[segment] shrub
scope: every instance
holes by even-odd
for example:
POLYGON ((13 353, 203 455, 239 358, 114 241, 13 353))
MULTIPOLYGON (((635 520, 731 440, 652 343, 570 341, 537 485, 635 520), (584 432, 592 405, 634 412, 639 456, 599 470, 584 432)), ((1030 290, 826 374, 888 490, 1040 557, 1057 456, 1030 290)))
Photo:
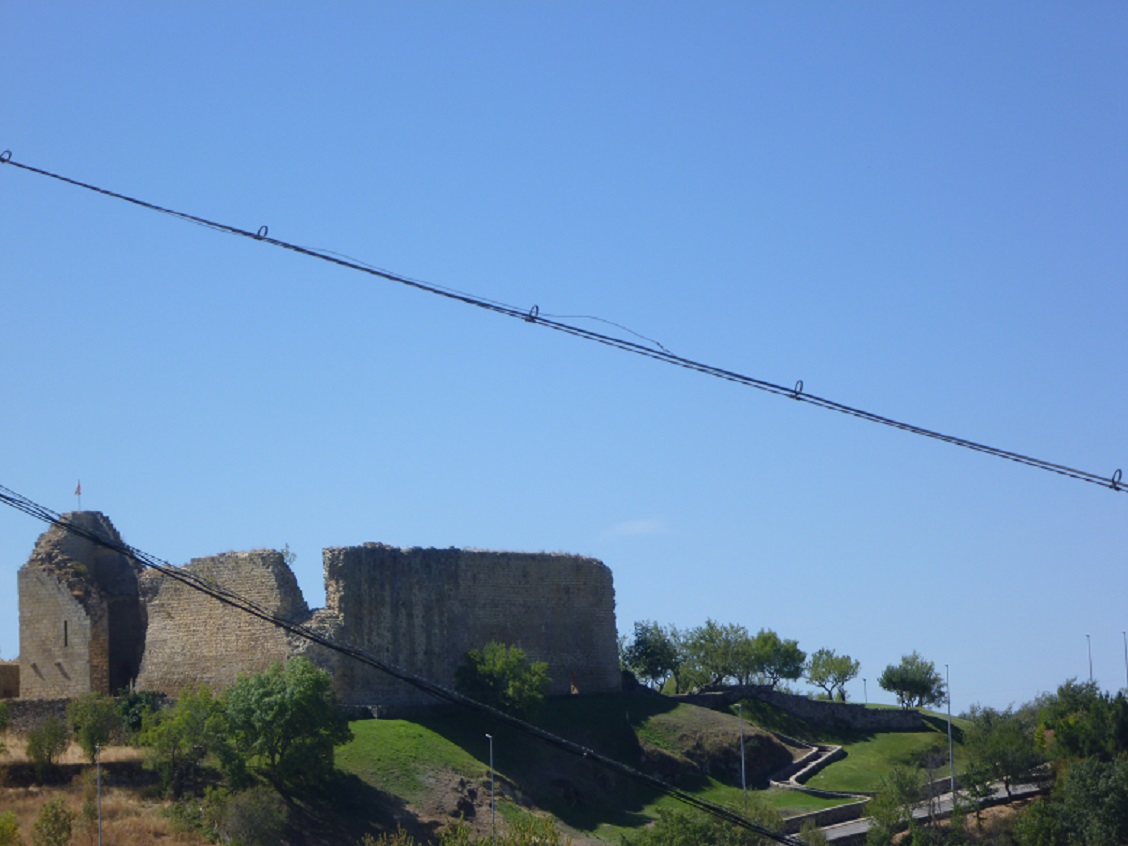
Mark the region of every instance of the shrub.
POLYGON ((267 787, 259 786, 230 796, 222 809, 217 826, 221 841, 241 846, 271 846, 278 843, 286 825, 286 807, 277 793, 267 787))
POLYGON ((43 780, 49 768, 53 766, 69 745, 69 734, 64 724, 55 717, 50 716, 28 734, 26 750, 27 754, 34 767, 38 779, 43 780))
POLYGON ((0 814, 0 846, 22 846, 23 841, 20 832, 17 818, 13 811, 7 811, 0 814))
POLYGON ((47 802, 42 807, 33 828, 32 843, 36 846, 68 846, 71 840, 74 815, 66 806, 63 799, 57 798, 47 802))

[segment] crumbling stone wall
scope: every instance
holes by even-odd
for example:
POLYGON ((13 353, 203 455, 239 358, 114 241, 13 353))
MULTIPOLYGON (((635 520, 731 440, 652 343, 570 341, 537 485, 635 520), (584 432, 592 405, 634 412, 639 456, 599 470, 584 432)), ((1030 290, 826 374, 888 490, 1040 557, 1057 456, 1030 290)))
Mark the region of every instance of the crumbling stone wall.
MULTIPOLYGON (((612 576, 603 563, 579 556, 427 549, 398 549, 380 544, 324 550, 327 606, 312 613, 281 553, 270 550, 231 553, 193 560, 180 572, 231 591, 269 612, 366 651, 409 673, 452 688, 456 669, 466 652, 496 640, 523 648, 530 659, 548 662, 553 694, 617 691, 620 685, 612 576)), ((299 638, 197 590, 170 575, 141 569, 124 557, 54 526, 42 536, 32 557, 19 573, 21 639, 20 696, 45 699, 74 696, 89 691, 114 692, 134 682, 137 688, 177 696, 186 686, 204 684, 222 690, 244 673, 255 673, 295 655, 304 655, 330 671, 343 704, 384 709, 432 704, 433 699, 398 680, 299 638)), ((83 512, 69 516, 121 543, 116 531, 102 514, 83 512)))
MULTIPOLYGON (((138 688, 177 695, 186 687, 204 683, 218 690, 228 686, 241 674, 255 674, 303 650, 282 630, 157 571, 148 571, 142 578, 142 591, 148 610, 148 629, 145 654, 137 684, 138 688)), ((247 552, 233 552, 194 560, 181 569, 185 573, 226 589, 287 620, 304 624, 311 615, 294 575, 278 551, 262 550, 247 552)))
MULTIPOLYGON (((621 678, 618 659, 611 570, 597 560, 567 555, 467 551, 456 549, 400 549, 372 543, 363 546, 325 549, 326 612, 337 618, 340 637, 385 661, 440 684, 453 685, 454 672, 466 652, 494 641, 520 646, 531 660, 546 660, 552 680, 551 694, 605 692, 619 689, 621 678)), ((432 703, 433 699, 383 673, 343 660, 336 668, 337 690, 347 704, 395 707, 432 703)))
MULTIPOLYGON (((138 592, 138 566, 126 556, 59 526, 53 526, 40 537, 30 559, 17 574, 20 615, 20 696, 27 698, 52 698, 73 696, 92 691, 110 693, 129 686, 136 677, 145 643, 144 615, 138 592)), ((64 516, 65 520, 116 545, 122 541, 109 519, 99 512, 75 512, 64 516)))

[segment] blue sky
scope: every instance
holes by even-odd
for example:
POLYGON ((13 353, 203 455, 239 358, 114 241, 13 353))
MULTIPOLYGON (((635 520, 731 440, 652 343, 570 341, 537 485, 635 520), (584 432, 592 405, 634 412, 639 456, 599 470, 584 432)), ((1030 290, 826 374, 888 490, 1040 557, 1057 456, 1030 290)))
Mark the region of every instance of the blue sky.
MULTIPOLYGON (((612 4, 39 4, 7 1, 0 36, 0 145, 18 161, 297 244, 328 249, 410 276, 551 315, 598 315, 699 360, 953 434, 1103 474, 1128 467, 1125 329, 1128 301, 1128 12, 1122 3, 612 4)), ((893 701, 873 683, 885 665, 915 649, 951 672, 954 708, 1025 701, 1088 669, 1087 633, 1097 680, 1112 690, 1124 685, 1127 496, 907 435, 600 347, 126 205, 9 167, 0 167, 1 483, 57 510, 70 510, 81 477, 84 507, 108 513, 129 543, 175 563, 231 549, 291 546, 308 601, 323 602, 320 548, 358 543, 572 552, 601 558, 614 570, 620 631, 645 618, 689 628, 710 618, 777 630, 809 651, 827 646, 860 658, 871 701, 893 701)), ((44 526, 7 508, 0 512, 0 655, 19 653, 15 575, 44 526)))

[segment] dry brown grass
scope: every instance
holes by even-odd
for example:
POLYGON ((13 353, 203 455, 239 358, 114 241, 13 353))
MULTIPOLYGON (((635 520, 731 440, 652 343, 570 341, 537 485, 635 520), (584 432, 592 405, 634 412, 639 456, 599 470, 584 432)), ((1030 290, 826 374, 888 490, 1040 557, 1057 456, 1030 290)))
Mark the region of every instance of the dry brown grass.
MULTIPOLYGON (((9 734, 1 740, 7 748, 7 753, 2 760, 6 763, 23 763, 29 760, 26 754, 26 737, 18 735, 9 734)), ((107 763, 116 762, 134 762, 142 760, 142 751, 136 748, 125 746, 105 747, 102 751, 102 761, 107 763)), ((78 743, 72 742, 57 763, 62 764, 75 764, 86 763, 87 759, 78 743)))
MULTIPOLYGON (((103 791, 102 808, 102 822, 103 842, 107 846, 143 846, 154 843, 183 844, 187 846, 204 846, 209 842, 196 835, 173 832, 168 818, 163 812, 165 804, 140 798, 136 792, 114 788, 103 791)), ((40 809, 48 800, 63 797, 69 809, 76 814, 73 844, 97 843, 96 831, 87 831, 81 816, 82 788, 77 782, 65 788, 0 788, 0 811, 14 810, 25 842, 29 842, 35 821, 40 809)))
MULTIPOLYGON (((137 790, 104 787, 102 795, 102 821, 103 843, 107 846, 144 846, 155 843, 180 844, 187 846, 203 846, 209 842, 198 836, 173 832, 163 802, 147 799, 137 790)), ((2 739, 8 753, 0 758, 0 812, 11 811, 15 813, 25 843, 30 843, 34 824, 42 806, 51 799, 61 797, 76 816, 73 841, 76 846, 97 843, 96 831, 87 831, 81 816, 83 789, 79 778, 66 787, 7 787, 7 763, 27 763, 25 738, 10 734, 2 739)), ((102 751, 103 762, 135 762, 141 759, 141 751, 128 747, 109 747, 102 751)), ((58 763, 71 764, 85 763, 86 759, 79 746, 72 743, 58 763)))

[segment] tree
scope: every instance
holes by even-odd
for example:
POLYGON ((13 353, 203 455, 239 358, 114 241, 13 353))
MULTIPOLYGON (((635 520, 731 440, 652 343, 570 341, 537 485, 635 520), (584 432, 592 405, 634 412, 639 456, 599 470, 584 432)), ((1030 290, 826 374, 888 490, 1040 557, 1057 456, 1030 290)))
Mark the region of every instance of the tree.
POLYGON ((1043 700, 1038 719, 1038 732, 1041 744, 1047 753, 1055 757, 1084 757, 1095 756, 1107 760, 1128 751, 1128 701, 1122 691, 1114 698, 1099 689, 1096 683, 1092 681, 1081 683, 1071 678, 1060 686, 1057 692, 1043 700))
POLYGON ((881 688, 895 694, 902 708, 922 707, 938 703, 944 700, 946 693, 944 681, 936 671, 933 662, 925 660, 916 651, 902 657, 900 665, 888 665, 878 679, 878 683, 881 688))
POLYGON ((845 685, 858 675, 861 663, 847 655, 837 655, 832 649, 822 648, 811 654, 806 667, 806 678, 812 684, 823 689, 829 698, 846 701, 845 685))
POLYGON ((634 636, 623 648, 623 663, 635 676, 648 684, 652 688, 661 689, 679 667, 682 659, 678 645, 672 634, 673 628, 665 628, 654 621, 639 621, 634 624, 634 636))
POLYGON ((228 738, 236 757, 228 761, 233 773, 243 763, 257 764, 265 776, 276 784, 291 783, 314 783, 331 774, 334 768, 333 748, 351 740, 352 734, 331 690, 331 679, 328 673, 314 666, 308 659, 297 657, 254 676, 240 676, 222 698, 228 738))
POLYGON ((1002 781, 1009 799, 1011 795, 1011 785, 1030 775, 1045 759, 1035 745, 1035 726, 1031 715, 1026 712, 1015 713, 1010 709, 1001 711, 988 707, 975 706, 968 712, 972 724, 965 732, 965 749, 970 753, 973 782, 985 780, 1002 781))
POLYGON ((27 755, 34 767, 38 779, 42 780, 47 772, 68 747, 70 740, 69 734, 64 724, 54 716, 49 716, 28 734, 26 748, 27 755))
POLYGON ((88 760, 93 763, 96 757, 98 748, 105 745, 122 727, 120 711, 113 697, 95 692, 89 692, 72 699, 67 706, 67 719, 74 734, 88 760))
POLYGON ((202 763, 210 751, 219 751, 226 734, 226 723, 221 704, 205 685, 195 689, 185 690, 173 706, 162 711, 152 711, 145 715, 137 741, 147 749, 145 767, 158 773, 165 793, 176 798, 185 790, 194 787, 200 780, 202 763))
POLYGON ((522 648, 491 641, 483 649, 468 651, 456 671, 456 690, 469 698, 522 718, 532 717, 546 697, 551 682, 546 661, 529 662, 522 648))
POLYGON ((67 807, 63 798, 56 798, 45 803, 41 808, 33 827, 32 842, 35 846, 66 846, 71 842, 74 814, 67 807))
POLYGON ((756 669, 752 661, 751 639, 745 627, 734 624, 720 624, 709 618, 705 624, 687 633, 685 640, 686 656, 691 668, 703 684, 720 684, 730 679, 745 684, 756 669))
POLYGON ((782 679, 794 680, 800 678, 803 673, 806 654, 799 648, 796 640, 783 640, 772 629, 760 629, 752 643, 753 669, 774 689, 782 679))
POLYGON ((1114 846, 1128 842, 1128 759, 1120 757, 1110 762, 1092 756, 1072 764, 1050 798, 1032 804, 1018 819, 1015 832, 1018 843, 1024 846, 1114 846))

